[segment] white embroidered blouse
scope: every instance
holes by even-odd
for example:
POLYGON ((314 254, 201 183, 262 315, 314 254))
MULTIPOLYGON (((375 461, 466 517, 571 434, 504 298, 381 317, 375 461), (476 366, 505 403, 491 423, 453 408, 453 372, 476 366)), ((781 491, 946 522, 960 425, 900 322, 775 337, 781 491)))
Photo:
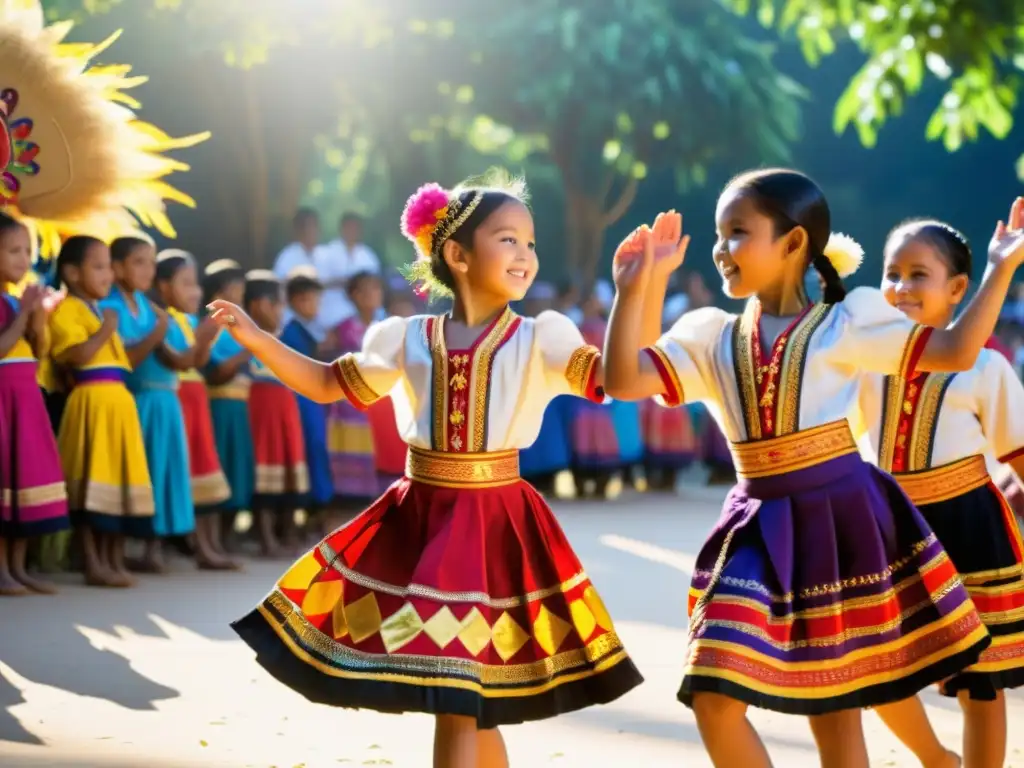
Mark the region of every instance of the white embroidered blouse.
POLYGON ((931 329, 917 325, 891 306, 877 289, 857 288, 835 305, 811 304, 783 331, 772 345, 760 343, 760 303, 752 298, 741 316, 715 308, 703 308, 684 315, 648 351, 661 375, 666 390, 661 402, 670 406, 685 402, 703 401, 730 441, 736 443, 781 436, 847 418, 857 405, 859 374, 866 371, 893 375, 912 368, 925 345, 931 329))
POLYGON ((866 375, 861 378, 860 407, 862 419, 861 442, 862 454, 890 473, 911 472, 940 467, 974 455, 984 455, 990 472, 995 472, 999 465, 1024 453, 1024 387, 1009 362, 996 350, 982 349, 971 370, 958 373, 918 373, 908 380, 890 376, 866 375))
POLYGON ((576 325, 566 316, 548 310, 535 318, 523 318, 507 307, 468 349, 451 349, 446 346, 444 329, 447 316, 392 317, 369 328, 360 352, 343 355, 332 366, 348 401, 363 409, 385 395, 392 396, 399 433, 409 445, 427 450, 474 453, 526 448, 537 439, 546 405, 557 395, 574 394, 601 402, 596 380, 600 350, 586 343, 576 325))

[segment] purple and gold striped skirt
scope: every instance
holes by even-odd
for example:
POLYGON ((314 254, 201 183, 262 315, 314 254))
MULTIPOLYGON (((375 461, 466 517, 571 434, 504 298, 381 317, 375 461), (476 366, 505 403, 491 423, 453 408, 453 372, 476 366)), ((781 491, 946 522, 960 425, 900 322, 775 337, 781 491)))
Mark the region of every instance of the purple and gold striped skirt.
POLYGON ((722 516, 697 558, 690 594, 690 639, 679 700, 688 705, 702 692, 719 693, 758 707, 793 714, 814 715, 899 701, 975 663, 992 640, 948 556, 924 519, 891 477, 862 461, 845 420, 769 440, 732 446, 740 480, 726 499, 722 516))

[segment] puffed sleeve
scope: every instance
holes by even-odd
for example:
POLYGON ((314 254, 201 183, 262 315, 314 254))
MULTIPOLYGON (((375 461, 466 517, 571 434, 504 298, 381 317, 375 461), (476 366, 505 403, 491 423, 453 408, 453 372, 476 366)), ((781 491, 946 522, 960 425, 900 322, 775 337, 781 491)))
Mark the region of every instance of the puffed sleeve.
POLYGON ((69 350, 87 341, 92 333, 96 331, 95 323, 89 323, 91 316, 83 318, 83 313, 78 311, 79 305, 77 300, 64 299, 51 313, 48 320, 48 328, 50 335, 50 355, 57 361, 69 350))
POLYGON ((1024 455, 1024 387, 1010 363, 998 351, 982 350, 985 360, 982 374, 979 378, 980 389, 978 393, 979 405, 979 420, 993 453, 1002 464, 1024 455))
POLYGON ((832 352, 836 362, 853 369, 887 375, 909 376, 913 373, 933 329, 916 323, 890 304, 878 289, 862 287, 852 290, 837 306, 837 323, 833 330, 832 352))
POLYGON ((539 314, 534 321, 535 336, 552 396, 571 394, 599 403, 604 401, 604 392, 597 382, 601 352, 597 347, 586 342, 576 324, 568 317, 555 311, 548 310, 539 314))
POLYGON ((176 352, 185 352, 191 347, 193 342, 189 341, 188 335, 191 335, 191 328, 187 336, 179 320, 171 316, 168 326, 167 332, 163 343, 169 348, 176 352))
POLYGON ((381 398, 387 396, 402 376, 403 356, 407 318, 391 317, 368 328, 364 338, 361 351, 345 354, 332 363, 334 373, 348 401, 358 409, 364 410, 381 398))
POLYGON ((645 350, 658 370, 664 386, 663 394, 657 399, 662 405, 673 407, 686 403, 707 399, 710 391, 708 382, 713 378, 714 352, 724 327, 732 316, 723 310, 713 307, 706 307, 685 314, 652 346, 645 350))

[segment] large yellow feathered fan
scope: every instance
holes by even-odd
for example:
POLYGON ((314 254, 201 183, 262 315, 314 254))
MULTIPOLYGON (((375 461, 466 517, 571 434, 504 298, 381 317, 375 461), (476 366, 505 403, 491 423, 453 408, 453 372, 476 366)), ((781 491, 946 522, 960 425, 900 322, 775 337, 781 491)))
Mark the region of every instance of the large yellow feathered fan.
POLYGON ((91 62, 120 36, 119 30, 100 44, 63 43, 73 23, 59 22, 46 27, 39 0, 0 0, 0 208, 22 220, 38 238, 43 259, 57 254, 62 238, 83 232, 106 240, 139 231, 141 224, 173 238, 175 231, 166 213, 166 200, 194 207, 193 200, 164 181, 172 172, 189 170, 187 165, 162 155, 165 151, 192 146, 209 138, 208 132, 174 140, 154 125, 139 120, 133 111, 141 105, 124 91, 146 82, 146 77, 131 77, 128 65, 95 65, 91 62))

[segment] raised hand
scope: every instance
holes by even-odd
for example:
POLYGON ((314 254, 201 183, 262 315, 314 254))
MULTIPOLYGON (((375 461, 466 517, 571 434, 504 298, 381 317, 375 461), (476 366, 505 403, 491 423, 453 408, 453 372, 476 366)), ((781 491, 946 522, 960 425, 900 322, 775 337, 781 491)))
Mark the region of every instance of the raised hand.
POLYGON ((43 309, 48 313, 52 312, 66 296, 66 294, 49 287, 45 291, 42 303, 43 309))
POLYGON ((1024 198, 1018 196, 1012 205, 1007 222, 998 222, 990 244, 988 252, 990 264, 996 265, 1004 263, 1015 268, 1024 263, 1024 198))
POLYGON ((35 283, 26 287, 22 293, 20 300, 19 312, 30 315, 41 307, 44 296, 43 288, 35 283))
POLYGON ((225 300, 217 299, 206 306, 210 313, 208 317, 220 327, 226 328, 236 340, 244 346, 249 347, 257 338, 261 332, 255 322, 238 306, 225 300))
POLYGON ((653 242, 650 227, 645 224, 636 229, 622 241, 616 251, 613 262, 613 281, 620 292, 645 289, 651 277, 653 258, 653 242))
POLYGON ((169 327, 170 318, 167 312, 163 309, 154 305, 153 309, 156 319, 154 329, 162 339, 165 337, 169 327))
POLYGON ((651 231, 651 237, 653 241, 653 278, 665 277, 665 279, 682 265, 690 239, 689 235, 682 235, 682 215, 673 210, 657 215, 651 231))

